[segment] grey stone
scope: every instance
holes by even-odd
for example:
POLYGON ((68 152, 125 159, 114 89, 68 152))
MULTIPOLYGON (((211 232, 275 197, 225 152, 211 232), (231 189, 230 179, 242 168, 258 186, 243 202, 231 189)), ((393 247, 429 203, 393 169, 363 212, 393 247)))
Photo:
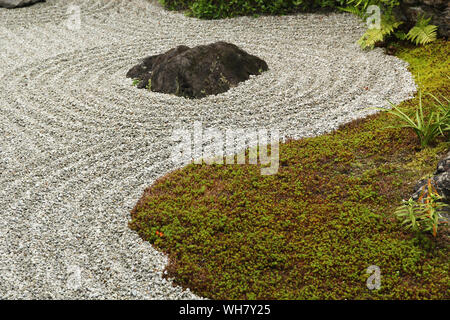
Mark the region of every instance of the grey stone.
POLYGON ((433 6, 435 7, 444 5, 449 1, 447 0, 423 0, 418 2, 421 3, 425 4, 429 6, 433 6))
POLYGON ((39 2, 43 2, 46 0, 0 0, 0 7, 10 8, 14 8, 21 7, 33 4, 39 2))
POLYGON ((142 63, 134 67, 127 73, 127 77, 141 80, 137 88, 144 88, 151 82, 151 91, 173 94, 190 98, 200 98, 225 92, 239 83, 248 80, 251 75, 258 75, 269 69, 266 62, 255 56, 249 54, 235 45, 224 42, 217 42, 207 45, 202 45, 191 48, 184 46, 179 46, 163 54, 148 57, 144 59, 142 63))

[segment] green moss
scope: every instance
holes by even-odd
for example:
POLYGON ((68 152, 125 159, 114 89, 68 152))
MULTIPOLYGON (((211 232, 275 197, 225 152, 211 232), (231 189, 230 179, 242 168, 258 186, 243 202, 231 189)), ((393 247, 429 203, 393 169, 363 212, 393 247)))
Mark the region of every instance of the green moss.
POLYGON ((406 169, 410 169, 414 171, 420 171, 423 167, 428 167, 429 163, 434 163, 438 157, 438 155, 445 153, 450 147, 449 143, 441 142, 437 146, 426 148, 416 153, 414 158, 410 161, 404 164, 406 169))
MULTIPOLYGON (((401 228, 393 213, 403 197, 408 197, 415 182, 434 170, 439 155, 449 147, 449 143, 441 139, 433 148, 420 150, 413 131, 383 128, 397 120, 384 112, 346 125, 331 134, 280 144, 280 171, 275 176, 261 176, 259 166, 245 165, 189 165, 162 178, 149 188, 133 211, 130 227, 155 246, 169 255, 168 276, 175 279, 176 284, 189 288, 201 296, 220 299, 448 299, 450 279, 448 273, 448 240, 443 234, 430 246, 423 246, 401 228), (374 264, 381 268, 382 279, 381 290, 369 291, 366 286, 366 268, 374 264), (156 231, 163 232, 164 236, 157 235, 156 231)), ((448 95, 448 42, 439 41, 431 45, 415 49, 401 48, 398 55, 411 64, 410 68, 423 90, 448 95)), ((418 102, 416 98, 401 104, 402 108, 413 110, 418 102)))
POLYGON ((449 71, 450 59, 448 42, 442 40, 436 42, 432 45, 428 45, 423 47, 415 47, 401 48, 397 54, 398 57, 410 63, 410 71, 415 77, 417 83, 423 91, 433 92, 436 91, 448 96, 450 88, 449 83, 450 69, 449 71))

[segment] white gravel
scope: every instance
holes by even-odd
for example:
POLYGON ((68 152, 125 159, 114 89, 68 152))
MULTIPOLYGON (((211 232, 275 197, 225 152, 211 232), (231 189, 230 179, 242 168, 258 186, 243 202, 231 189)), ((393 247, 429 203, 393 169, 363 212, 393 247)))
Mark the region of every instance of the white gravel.
POLYGON ((315 14, 278 17, 246 17, 216 21, 201 21, 163 10, 159 5, 143 0, 49 0, 31 7, 11 10, 0 8, 0 299, 65 298, 94 299, 180 299, 197 297, 161 278, 168 259, 128 229, 129 212, 147 186, 174 167, 170 159, 172 129, 176 121, 191 125, 196 119, 216 128, 239 127, 278 128, 284 137, 312 136, 335 129, 338 125, 374 112, 366 108, 386 105, 386 99, 399 102, 413 96, 415 86, 406 64, 394 57, 384 55, 380 49, 369 52, 362 52, 355 43, 364 30, 364 25, 355 17, 345 14, 315 14), (229 41, 266 60, 271 70, 223 94, 199 100, 191 100, 135 89, 123 75, 142 57, 163 52, 182 43, 191 46, 217 41, 229 41), (71 31, 66 27, 70 5, 80 6, 82 29, 71 31))

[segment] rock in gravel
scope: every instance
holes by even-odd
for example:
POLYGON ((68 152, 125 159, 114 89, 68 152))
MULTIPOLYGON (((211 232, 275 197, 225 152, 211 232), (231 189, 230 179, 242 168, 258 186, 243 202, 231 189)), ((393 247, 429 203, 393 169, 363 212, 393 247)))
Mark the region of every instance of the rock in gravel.
POLYGON ((10 8, 14 8, 21 7, 33 4, 39 2, 45 2, 45 0, 0 0, 0 7, 10 8))
POLYGON ((179 46, 162 54, 147 57, 138 65, 129 70, 127 77, 135 79, 139 79, 138 88, 148 88, 154 91, 192 98, 201 98, 206 96, 225 92, 239 83, 248 80, 251 75, 258 75, 269 69, 266 62, 259 58, 249 54, 235 45, 224 42, 217 42, 207 45, 202 45, 191 48, 184 46, 179 46))

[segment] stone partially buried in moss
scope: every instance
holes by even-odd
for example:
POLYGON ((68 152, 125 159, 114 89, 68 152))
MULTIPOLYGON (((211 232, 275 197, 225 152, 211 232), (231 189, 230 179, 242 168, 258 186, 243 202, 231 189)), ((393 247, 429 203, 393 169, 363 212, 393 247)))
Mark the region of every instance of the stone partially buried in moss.
POLYGON ((152 91, 159 92, 192 98, 201 98, 209 95, 222 93, 242 82, 248 80, 251 75, 258 75, 269 69, 266 62, 259 58, 249 54, 235 45, 224 42, 217 42, 212 44, 199 46, 192 48, 181 46, 170 50, 163 54, 147 57, 139 64, 130 69, 126 77, 139 80, 137 88, 146 88, 150 82, 152 91))

